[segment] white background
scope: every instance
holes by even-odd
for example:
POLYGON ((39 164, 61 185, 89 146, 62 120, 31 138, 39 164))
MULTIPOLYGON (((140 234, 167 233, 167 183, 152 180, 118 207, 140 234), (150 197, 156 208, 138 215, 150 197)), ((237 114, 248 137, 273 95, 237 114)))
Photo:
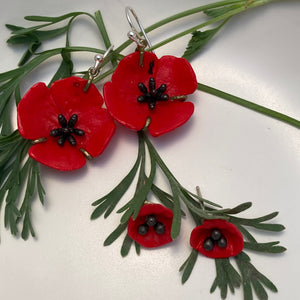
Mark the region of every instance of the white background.
MULTIPOLYGON (((82 169, 72 173, 61 173, 45 167, 41 168, 42 180, 47 193, 46 203, 44 207, 36 200, 33 206, 32 217, 37 238, 26 241, 12 237, 3 224, 3 206, 1 211, 0 278, 0 300, 21 300, 144 299, 220 299, 219 292, 210 295, 209 290, 215 275, 214 261, 199 256, 193 272, 188 282, 182 286, 178 269, 190 252, 189 235, 194 225, 190 219, 183 220, 181 236, 170 245, 156 250, 143 250, 138 258, 133 248, 127 258, 121 258, 119 251, 123 238, 106 248, 101 245, 110 232, 118 225, 120 215, 114 214, 109 218, 90 221, 91 203, 111 190, 124 176, 134 163, 137 151, 137 138, 135 133, 118 125, 116 134, 104 154, 82 169)), ((271 279, 279 289, 279 294, 270 293, 270 299, 296 299, 299 292, 298 283, 300 264, 299 250, 300 244, 299 224, 300 136, 298 129, 220 99, 201 92, 197 92, 189 98, 195 103, 195 113, 188 123, 175 131, 159 138, 152 139, 158 151, 179 181, 191 191, 199 184, 204 197, 228 207, 247 201, 253 201, 253 208, 246 215, 254 217, 274 211, 281 211, 275 222, 283 223, 288 230, 280 234, 258 235, 260 241, 278 240, 289 249, 285 254, 273 256, 250 254, 255 266, 271 279)), ((217 37, 191 62, 199 82, 209 85, 300 119, 300 41, 300 1, 281 1, 256 9, 250 10, 230 20, 217 37)), ((101 10, 112 42, 116 47, 126 40, 126 35, 129 28, 124 12, 125 6, 130 5, 136 10, 145 27, 178 12, 211 2, 202 0, 128 1, 99 0, 81 1, 1 0, 0 23, 0 73, 14 68, 24 49, 11 47, 5 44, 10 32, 3 25, 7 23, 29 26, 22 16, 29 15, 41 15, 56 16, 73 11, 86 11, 91 13, 101 10)), ((95 26, 85 16, 77 20, 71 35, 71 45, 77 45, 104 48, 95 26)), ((148 36, 154 44, 189 26, 196 24, 203 17, 198 14, 155 31, 148 36)), ((24 81, 22 88, 23 93, 36 81, 49 81, 59 63, 59 57, 51 59, 24 81)), ((155 51, 158 56, 169 54, 181 56, 188 40, 188 36, 155 51)), ((94 54, 85 53, 74 57, 76 71, 86 70, 92 63, 94 54)), ((63 39, 57 39, 43 48, 63 46, 63 39)), ((228 299, 242 299, 242 293, 238 290, 235 295, 229 294, 228 299)), ((124 55, 134 50, 133 45, 124 51, 124 55)), ((165 182, 159 178, 158 183, 165 187, 165 182)), ((123 201, 129 200, 133 188, 123 201)), ((103 81, 97 87, 102 88, 103 81)))

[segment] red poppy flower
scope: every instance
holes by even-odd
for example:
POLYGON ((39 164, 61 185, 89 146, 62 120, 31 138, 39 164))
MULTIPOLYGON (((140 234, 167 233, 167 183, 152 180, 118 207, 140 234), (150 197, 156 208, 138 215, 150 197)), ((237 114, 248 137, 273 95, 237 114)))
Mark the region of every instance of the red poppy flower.
POLYGON ((171 131, 185 123, 191 116, 194 110, 194 106, 192 102, 184 101, 187 95, 193 93, 197 87, 197 82, 195 74, 191 66, 187 60, 171 56, 164 56, 159 59, 152 52, 145 52, 143 60, 143 66, 139 66, 139 52, 134 52, 121 60, 117 68, 112 76, 112 82, 107 82, 104 86, 104 100, 108 110, 117 121, 129 128, 138 131, 144 128, 148 118, 150 120, 149 131, 152 136, 158 136, 171 131))
POLYGON ((113 120, 105 109, 101 108, 103 104, 103 99, 95 86, 92 84, 87 92, 82 91, 87 81, 77 77, 70 77, 54 82, 49 89, 45 84, 40 82, 36 84, 24 95, 17 108, 18 117, 17 117, 19 133, 26 139, 37 140, 40 142, 33 145, 29 150, 30 157, 47 166, 63 171, 74 170, 80 168, 87 162, 84 153, 88 156, 96 157, 102 153, 113 135, 115 130, 115 124, 113 120))
POLYGON ((173 212, 169 209, 159 204, 146 204, 141 207, 139 214, 134 221, 131 216, 128 225, 128 235, 134 240, 141 245, 145 247, 150 248, 161 246, 168 243, 172 242, 171 233, 171 229, 173 217, 173 212))
POLYGON ((192 247, 202 254, 208 257, 213 258, 226 258, 237 255, 242 251, 244 244, 242 235, 235 225, 225 220, 219 219, 215 219, 211 220, 205 220, 203 224, 193 229, 190 239, 190 243, 192 247))

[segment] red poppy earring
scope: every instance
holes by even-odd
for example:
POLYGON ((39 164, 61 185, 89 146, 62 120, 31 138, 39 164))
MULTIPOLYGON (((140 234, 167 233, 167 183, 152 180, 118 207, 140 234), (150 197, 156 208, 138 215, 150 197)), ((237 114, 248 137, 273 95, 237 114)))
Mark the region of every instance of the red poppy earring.
POLYGON ((48 88, 44 83, 40 82, 31 87, 18 104, 17 111, 18 130, 22 137, 26 139, 32 140, 32 145, 28 152, 30 157, 43 164, 58 170, 67 171, 78 169, 85 165, 86 160, 98 156, 102 153, 112 137, 115 131, 115 123, 108 113, 106 109, 102 108, 103 103, 103 99, 96 86, 92 84, 92 80, 98 73, 102 62, 111 49, 110 47, 103 57, 96 54, 95 61, 95 66, 88 70, 89 80, 77 77, 70 77, 56 81, 48 88))
POLYGON ((190 64, 186 59, 174 57, 169 55, 158 58, 153 52, 145 51, 146 46, 152 46, 142 26, 133 9, 127 7, 126 15, 132 30, 127 34, 131 40, 135 42, 137 46, 136 51, 122 59, 112 76, 111 82, 107 82, 104 86, 104 97, 106 106, 113 118, 125 126, 136 131, 142 130, 146 126, 151 135, 156 137, 171 131, 182 125, 189 120, 194 110, 194 106, 192 102, 187 101, 187 95, 194 93, 197 87, 197 82, 195 74, 190 64), (133 14, 145 37, 140 36, 134 27, 129 13, 133 14))

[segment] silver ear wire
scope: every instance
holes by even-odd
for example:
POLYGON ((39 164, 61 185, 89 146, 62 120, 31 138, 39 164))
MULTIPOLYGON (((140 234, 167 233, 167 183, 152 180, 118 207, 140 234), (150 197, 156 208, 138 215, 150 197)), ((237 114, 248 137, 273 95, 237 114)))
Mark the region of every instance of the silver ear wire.
POLYGON ((111 45, 104 54, 103 56, 99 54, 95 55, 94 60, 95 62, 94 66, 89 68, 88 73, 88 80, 84 88, 84 92, 87 92, 94 78, 99 74, 100 68, 104 60, 112 50, 114 46, 112 45, 111 45))
POLYGON ((139 66, 143 66, 144 49, 148 46, 151 47, 151 44, 149 39, 135 11, 130 7, 126 7, 125 10, 127 19, 132 30, 128 32, 128 37, 137 44, 137 50, 139 51, 140 55, 139 62, 139 66), (136 29, 131 18, 130 14, 133 16, 136 21, 143 36, 140 35, 136 29))
MULTIPOLYGON (((127 7, 125 8, 126 16, 130 26, 134 36, 135 34, 136 36, 139 40, 141 39, 145 39, 147 43, 147 44, 150 48, 152 46, 150 41, 145 31, 143 26, 140 21, 135 11, 130 7, 127 7), (140 30, 143 35, 143 37, 141 37, 135 27, 131 18, 130 14, 135 18, 136 22, 138 25, 140 30)), ((129 34, 130 35, 132 35, 131 31, 130 33, 129 31, 128 36, 130 38, 129 34)))

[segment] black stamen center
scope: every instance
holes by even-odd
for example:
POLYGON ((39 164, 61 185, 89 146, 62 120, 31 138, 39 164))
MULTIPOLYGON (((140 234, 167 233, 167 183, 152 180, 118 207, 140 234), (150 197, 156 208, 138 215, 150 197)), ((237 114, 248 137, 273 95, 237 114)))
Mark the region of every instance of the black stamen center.
POLYGON ((147 215, 145 218, 145 223, 142 224, 138 226, 137 230, 139 235, 145 235, 148 233, 149 229, 149 227, 153 227, 155 231, 158 235, 163 235, 166 229, 165 225, 162 223, 157 221, 157 217, 155 215, 151 214, 152 215, 147 215))
POLYGON ((63 146, 66 140, 73 146, 77 145, 76 144, 76 140, 74 136, 72 135, 82 136, 86 133, 82 130, 78 128, 74 128, 78 120, 78 118, 77 114, 73 114, 69 120, 69 122, 62 114, 58 114, 58 121, 61 126, 61 128, 57 128, 50 131, 50 136, 54 137, 58 137, 57 142, 58 146, 63 146))
POLYGON ((207 251, 212 251, 216 243, 220 248, 226 248, 227 246, 227 239, 222 234, 220 230, 216 228, 214 229, 213 229, 210 236, 205 239, 203 243, 203 248, 207 251))
POLYGON ((148 88, 141 82, 137 84, 139 89, 143 94, 144 95, 140 95, 137 99, 138 102, 143 103, 147 102, 150 110, 154 109, 157 101, 165 101, 169 99, 168 95, 163 92, 165 92, 167 88, 166 84, 164 84, 160 85, 156 90, 156 85, 154 77, 150 77, 149 81, 148 88))

